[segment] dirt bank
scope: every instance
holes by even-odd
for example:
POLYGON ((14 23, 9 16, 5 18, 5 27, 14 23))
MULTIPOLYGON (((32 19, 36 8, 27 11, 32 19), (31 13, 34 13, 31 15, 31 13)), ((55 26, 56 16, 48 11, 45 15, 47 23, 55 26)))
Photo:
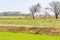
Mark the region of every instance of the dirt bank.
POLYGON ((54 35, 60 35, 60 28, 54 27, 47 27, 35 26, 23 25, 0 25, 0 32, 16 32, 14 33, 23 32, 33 34, 41 34, 54 35))

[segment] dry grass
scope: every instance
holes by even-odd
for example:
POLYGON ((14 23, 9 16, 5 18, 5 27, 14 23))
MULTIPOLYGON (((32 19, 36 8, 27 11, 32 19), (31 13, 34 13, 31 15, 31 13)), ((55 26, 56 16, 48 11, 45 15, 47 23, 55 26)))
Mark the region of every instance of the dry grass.
POLYGON ((27 25, 26 26, 24 25, 0 25, 0 32, 12 32, 16 33, 21 32, 33 34, 42 34, 55 35, 60 35, 60 28, 50 27, 44 27, 34 26, 36 27, 32 26, 31 27, 27 25))

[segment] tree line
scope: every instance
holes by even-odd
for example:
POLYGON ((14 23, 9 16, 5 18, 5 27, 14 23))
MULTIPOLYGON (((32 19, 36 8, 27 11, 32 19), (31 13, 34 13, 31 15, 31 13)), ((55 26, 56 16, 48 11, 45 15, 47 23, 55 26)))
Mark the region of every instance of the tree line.
MULTIPOLYGON (((57 18, 58 20, 58 16, 60 13, 60 2, 56 1, 53 1, 49 3, 50 7, 49 9, 49 7, 44 9, 48 9, 52 11, 53 12, 54 12, 56 20, 57 18)), ((41 12, 40 8, 41 10, 41 6, 38 2, 36 5, 32 5, 29 9, 31 14, 32 14, 32 18, 35 19, 34 14, 38 12, 41 12)))

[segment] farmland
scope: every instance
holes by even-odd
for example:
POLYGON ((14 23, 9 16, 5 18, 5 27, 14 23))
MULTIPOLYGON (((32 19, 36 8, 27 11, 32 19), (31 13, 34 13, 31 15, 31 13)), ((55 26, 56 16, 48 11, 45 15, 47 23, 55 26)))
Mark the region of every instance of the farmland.
MULTIPOLYGON (((33 19, 30 17, 26 17, 14 16, 0 16, 0 26, 1 24, 4 25, 6 24, 6 26, 11 24, 12 25, 24 25, 37 26, 44 27, 42 26, 47 27, 60 27, 60 19, 50 18, 41 18, 41 17, 33 19)), ((21 32, 17 33, 14 32, 15 30, 12 32, 0 32, 0 40, 60 40, 60 36, 52 36, 41 34, 43 35, 39 34, 34 34, 22 33, 21 32)), ((2 29, 4 29, 3 27, 2 29)), ((15 27, 14 29, 16 29, 15 27)), ((11 30, 13 30, 12 28, 11 30)))
POLYGON ((30 0, 4 0, 6 1, 2 0, 0 2, 0 40, 60 40, 60 1, 58 0, 44 0, 46 1, 42 0, 32 0, 34 1, 30 0))

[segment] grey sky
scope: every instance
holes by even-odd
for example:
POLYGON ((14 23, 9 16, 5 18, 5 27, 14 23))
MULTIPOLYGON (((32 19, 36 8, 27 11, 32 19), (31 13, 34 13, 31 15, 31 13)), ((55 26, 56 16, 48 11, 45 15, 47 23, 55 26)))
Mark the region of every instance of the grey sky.
POLYGON ((30 6, 31 7, 33 5, 38 3, 39 2, 40 3, 42 7, 44 7, 48 6, 48 3, 52 1, 60 1, 60 0, 0 0, 0 12, 7 11, 19 11, 24 12, 28 12, 30 6))

